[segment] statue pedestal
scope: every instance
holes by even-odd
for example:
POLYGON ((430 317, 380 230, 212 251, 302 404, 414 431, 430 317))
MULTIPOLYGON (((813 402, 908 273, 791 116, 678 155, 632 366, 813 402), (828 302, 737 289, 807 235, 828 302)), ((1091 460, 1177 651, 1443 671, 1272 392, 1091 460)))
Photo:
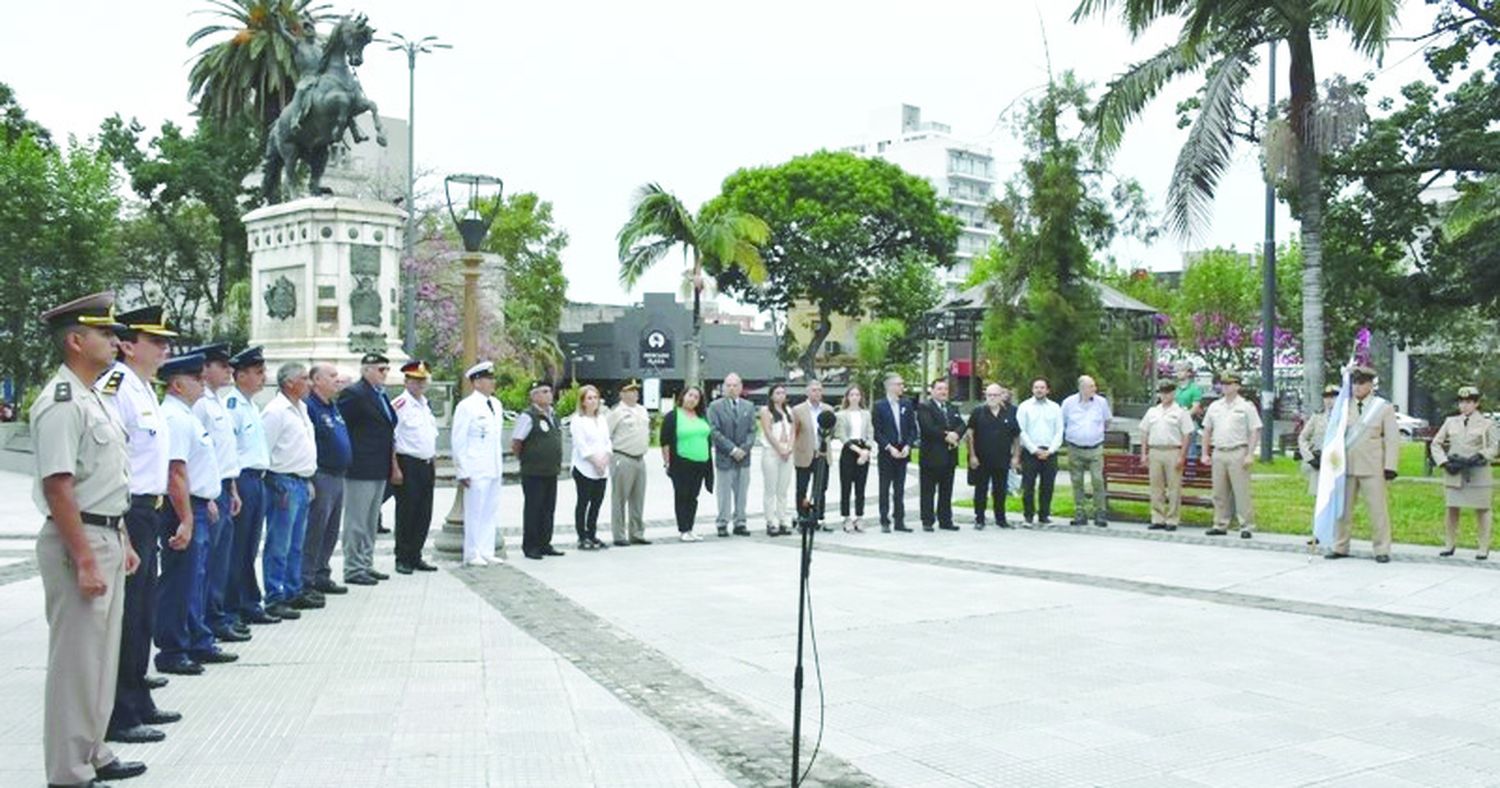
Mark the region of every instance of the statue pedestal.
POLYGON ((244 217, 251 260, 252 315, 250 344, 263 345, 269 375, 286 362, 329 362, 357 372, 358 361, 366 352, 381 352, 391 359, 391 382, 400 382, 399 366, 407 359, 400 347, 399 326, 400 263, 405 212, 387 203, 327 196, 305 198, 255 209, 244 217))

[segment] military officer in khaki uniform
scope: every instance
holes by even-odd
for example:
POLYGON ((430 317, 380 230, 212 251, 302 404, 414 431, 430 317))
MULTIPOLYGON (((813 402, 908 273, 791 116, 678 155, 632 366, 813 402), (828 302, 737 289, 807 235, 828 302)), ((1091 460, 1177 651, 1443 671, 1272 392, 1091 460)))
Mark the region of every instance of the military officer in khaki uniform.
POLYGON ((42 389, 30 411, 36 472, 35 503, 46 518, 37 540, 37 562, 43 585, 49 636, 44 711, 44 758, 48 785, 89 785, 95 779, 124 779, 145 772, 144 764, 121 762, 104 742, 116 690, 126 579, 140 563, 124 531, 123 517, 130 505, 125 428, 92 385, 111 366, 119 346, 115 332, 125 327, 114 320, 112 292, 79 298, 42 314, 64 363, 42 389))
POLYGON ((1338 523, 1337 534, 1333 549, 1324 558, 1335 559, 1348 557, 1354 503, 1357 497, 1363 497, 1368 508, 1372 531, 1372 546, 1376 562, 1385 563, 1390 560, 1391 532, 1387 495, 1388 482, 1396 478, 1400 443, 1400 435, 1394 407, 1373 392, 1376 373, 1371 367, 1358 366, 1350 374, 1352 397, 1347 404, 1345 450, 1347 465, 1343 514, 1338 523))
POLYGON ((1190 412, 1176 402, 1176 384, 1172 381, 1164 381, 1158 385, 1159 403, 1148 410, 1141 421, 1141 462, 1148 466, 1151 501, 1151 523, 1148 530, 1175 531, 1180 523, 1181 482, 1194 425, 1190 412))
POLYGON ((606 419, 609 428, 613 454, 611 466, 612 510, 611 526, 614 546, 651 543, 644 536, 643 510, 646 490, 646 474, 644 456, 649 450, 650 430, 650 416, 645 407, 639 404, 640 386, 638 381, 632 380, 621 387, 619 403, 611 409, 606 419))
POLYGON ((1210 536, 1226 535, 1231 519, 1231 495, 1234 512, 1239 520, 1241 538, 1250 539, 1255 528, 1249 469, 1254 460, 1253 446, 1258 445, 1262 421, 1257 409, 1250 402, 1239 396, 1241 378, 1237 373, 1227 372, 1220 376, 1223 396, 1209 406, 1203 417, 1204 449, 1200 462, 1211 466, 1214 507, 1214 526, 1205 532, 1210 536))
POLYGON ((1458 534, 1460 510, 1466 508, 1475 510, 1477 522, 1477 560, 1487 560, 1491 542, 1494 481, 1491 465, 1500 450, 1500 426, 1493 420, 1478 411, 1480 392, 1473 386, 1463 386, 1458 392, 1459 414, 1447 418, 1434 437, 1431 446, 1433 461, 1445 471, 1444 478, 1446 506, 1446 548, 1438 555, 1448 557, 1455 553, 1458 534))
POLYGON ((1303 472, 1309 481, 1309 494, 1316 497, 1322 449, 1328 425, 1328 419, 1341 387, 1336 384, 1330 384, 1324 387, 1322 396, 1323 406, 1321 411, 1309 417, 1297 437, 1303 472))

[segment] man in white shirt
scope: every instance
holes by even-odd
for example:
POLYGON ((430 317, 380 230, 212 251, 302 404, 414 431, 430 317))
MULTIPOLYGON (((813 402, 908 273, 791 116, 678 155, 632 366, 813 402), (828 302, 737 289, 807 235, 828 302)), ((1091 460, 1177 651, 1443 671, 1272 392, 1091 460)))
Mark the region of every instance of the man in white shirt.
POLYGON ((1071 523, 1076 526, 1085 525, 1089 520, 1089 497, 1085 493, 1085 481, 1092 485, 1093 521, 1096 526, 1107 527, 1107 506, 1105 482, 1103 472, 1103 441, 1113 416, 1107 399, 1097 393, 1097 385, 1089 375, 1079 376, 1077 393, 1065 398, 1060 408, 1064 427, 1064 439, 1068 449, 1070 461, 1070 472, 1076 512, 1071 523))
POLYGON ((302 556, 311 491, 311 480, 317 469, 317 454, 314 428, 303 401, 308 391, 308 375, 305 365, 293 362, 281 366, 277 373, 278 394, 262 409, 262 420, 270 455, 270 466, 266 477, 267 519, 262 564, 267 612, 281 619, 297 619, 302 614, 287 604, 302 594, 302 556))
POLYGON ((240 468, 233 420, 216 392, 230 383, 232 374, 229 364, 230 349, 227 343, 215 343, 192 349, 188 353, 201 353, 205 358, 204 376, 205 388, 203 395, 193 404, 193 413, 209 432, 214 448, 221 481, 221 491, 216 501, 220 518, 212 527, 205 588, 206 621, 215 638, 222 642, 242 642, 250 639, 249 634, 231 626, 232 621, 224 603, 228 588, 234 529, 234 518, 241 508, 237 485, 240 468))
POLYGON ((263 598, 255 566, 260 551, 267 505, 265 479, 270 460, 261 414, 253 398, 263 388, 266 374, 262 347, 254 346, 242 350, 229 360, 233 371, 233 385, 224 387, 219 394, 233 420, 241 473, 236 485, 242 502, 235 520, 233 552, 231 560, 230 598, 225 602, 234 612, 236 622, 243 626, 279 623, 279 619, 266 613, 262 605, 263 598))
POLYGON ((1049 385, 1045 379, 1036 379, 1032 385, 1032 397, 1018 407, 1017 416, 1022 447, 1022 495, 1024 522, 1026 527, 1030 527, 1035 519, 1042 525, 1050 524, 1050 513, 1056 475, 1058 470, 1057 453, 1063 442, 1064 431, 1060 405, 1048 399, 1049 385), (1038 480, 1040 481, 1040 497, 1036 499, 1038 480))
POLYGON ((492 362, 477 363, 465 372, 473 391, 455 406, 451 429, 452 452, 456 478, 464 497, 464 532, 463 561, 468 566, 484 566, 504 562, 495 554, 503 464, 503 405, 493 396, 496 386, 492 362))
POLYGON ((218 649, 206 621, 206 596, 205 589, 208 554, 215 526, 220 522, 217 499, 222 487, 214 446, 208 431, 193 414, 191 408, 203 395, 203 354, 194 354, 170 359, 159 367, 158 377, 167 387, 161 407, 170 432, 169 465, 169 488, 172 500, 172 512, 165 517, 160 535, 166 544, 162 554, 157 616, 153 633, 159 651, 155 659, 158 671, 192 676, 203 672, 203 664, 233 662, 237 656, 218 649))
POLYGON ((401 574, 410 574, 414 571, 436 571, 436 567, 424 560, 422 554, 432 519, 436 447, 438 428, 425 393, 430 381, 430 371, 422 360, 414 360, 401 367, 405 380, 405 390, 391 402, 398 419, 394 435, 395 450, 402 481, 394 486, 396 502, 395 535, 395 571, 401 574))
POLYGON ((158 710, 151 696, 153 685, 148 677, 158 569, 157 530, 167 491, 169 454, 169 432, 150 381, 170 354, 169 339, 178 335, 166 325, 162 307, 156 306, 118 314, 116 319, 128 329, 121 334, 119 357, 112 369, 96 384, 105 406, 114 409, 126 431, 130 465, 130 507, 125 516, 125 527, 133 548, 140 558, 140 568, 126 578, 124 589, 124 611, 117 684, 113 710, 105 736, 106 742, 145 743, 164 740, 165 732, 148 726, 180 720, 180 713, 158 710))

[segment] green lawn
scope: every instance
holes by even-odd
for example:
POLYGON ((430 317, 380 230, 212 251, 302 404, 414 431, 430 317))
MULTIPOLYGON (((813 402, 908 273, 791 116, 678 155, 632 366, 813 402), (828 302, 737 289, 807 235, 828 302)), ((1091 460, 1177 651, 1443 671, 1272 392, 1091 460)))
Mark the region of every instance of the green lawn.
MULTIPOLYGON (((1443 543, 1444 494, 1438 470, 1431 478, 1423 476, 1423 444, 1409 443, 1402 446, 1398 479, 1391 483, 1389 494, 1394 541, 1408 544, 1439 545, 1443 543)), ((1297 463, 1289 458, 1279 457, 1269 464, 1256 464, 1252 486, 1258 529, 1265 532, 1299 534, 1310 534, 1314 501, 1308 490, 1306 478, 1298 471, 1297 463)), ((1149 507, 1146 503, 1111 502, 1111 517, 1124 520, 1149 521, 1149 507)), ((1075 510, 1071 490, 1059 488, 1053 507, 1054 518, 1069 519, 1075 510)), ((1212 519, 1211 509, 1184 507, 1183 517, 1184 525, 1208 526, 1212 519)), ((1473 549, 1475 545, 1473 513, 1465 512, 1461 523, 1460 546, 1473 549)), ((1369 540, 1370 531, 1364 506, 1357 503, 1354 524, 1354 538, 1369 540)), ((972 510, 972 499, 955 501, 955 508, 972 510)), ((1006 506, 1013 513, 1020 509, 1018 500, 1006 506)), ((1067 474, 1067 459, 1062 459, 1060 477, 1067 474)), ((1208 497, 1207 490, 1192 490, 1191 494, 1208 497)))

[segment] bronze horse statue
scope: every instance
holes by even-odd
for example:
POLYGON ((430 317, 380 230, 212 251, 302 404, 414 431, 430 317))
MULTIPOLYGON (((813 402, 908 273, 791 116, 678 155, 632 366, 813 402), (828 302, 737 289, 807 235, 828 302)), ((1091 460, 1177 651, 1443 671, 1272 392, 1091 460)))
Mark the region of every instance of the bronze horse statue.
POLYGON ((296 58, 302 72, 292 99, 273 124, 268 135, 262 191, 267 203, 279 202, 284 175, 286 191, 291 192, 297 163, 306 162, 309 169, 308 194, 324 195, 332 192, 321 184, 332 146, 348 131, 356 143, 367 139, 354 120, 367 111, 372 117, 378 145, 385 146, 387 141, 376 104, 366 97, 352 69, 363 64, 363 49, 372 41, 375 30, 362 15, 341 18, 330 34, 327 42, 320 50, 311 21, 303 25, 305 39, 297 44, 296 58))

